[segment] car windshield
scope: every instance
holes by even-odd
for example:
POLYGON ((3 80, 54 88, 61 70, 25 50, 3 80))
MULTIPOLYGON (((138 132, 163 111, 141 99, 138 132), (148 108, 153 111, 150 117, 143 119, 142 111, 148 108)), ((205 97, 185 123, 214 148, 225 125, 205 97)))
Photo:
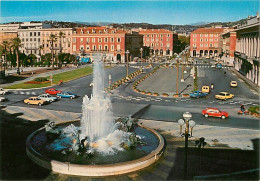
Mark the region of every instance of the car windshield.
POLYGON ((223 93, 221 93, 218 95, 225 96, 225 94, 223 93))

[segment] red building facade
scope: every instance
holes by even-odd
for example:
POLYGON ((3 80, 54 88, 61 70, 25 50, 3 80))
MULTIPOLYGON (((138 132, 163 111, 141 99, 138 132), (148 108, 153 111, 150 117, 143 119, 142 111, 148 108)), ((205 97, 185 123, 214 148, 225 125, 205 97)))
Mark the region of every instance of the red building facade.
MULTIPOLYGON (((84 28, 76 28, 74 32, 73 30, 72 41, 72 52, 75 54, 79 55, 83 53, 84 53, 88 56, 91 56, 93 52, 94 53, 105 53, 106 55, 106 60, 110 61, 114 61, 125 62, 126 53, 126 47, 131 47, 137 49, 138 49, 142 46, 142 42, 138 42, 138 43, 135 42, 136 38, 141 36, 128 33, 126 31, 113 28, 101 27, 88 27, 84 28), (133 41, 129 41, 135 45, 135 46, 126 45, 127 41, 125 40, 131 38, 129 39, 133 38, 133 41)), ((129 50, 130 52, 133 50, 129 50)))
POLYGON ((226 29, 222 28, 201 28, 191 32, 190 37, 190 55, 193 57, 205 57, 207 58, 217 56, 220 54, 221 50, 221 35, 224 31, 226 29))
POLYGON ((173 55, 173 51, 174 39, 178 40, 177 39, 177 34, 174 34, 174 32, 168 30, 162 29, 143 29, 139 31, 139 34, 143 35, 143 45, 147 47, 150 47, 150 50, 152 55, 161 56, 171 56, 173 55))
POLYGON ((222 55, 223 55, 221 59, 225 62, 230 65, 233 65, 235 51, 236 45, 236 32, 234 31, 232 32, 230 32, 222 34, 222 55))

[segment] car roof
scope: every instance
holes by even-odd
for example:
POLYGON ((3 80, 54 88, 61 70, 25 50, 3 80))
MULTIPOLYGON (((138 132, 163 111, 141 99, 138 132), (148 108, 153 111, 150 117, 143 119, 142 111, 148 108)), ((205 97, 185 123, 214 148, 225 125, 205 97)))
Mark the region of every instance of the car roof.
POLYGON ((35 97, 28 97, 31 98, 39 98, 37 97, 33 96, 35 97))
POLYGON ((210 109, 215 110, 220 110, 218 108, 214 108, 210 107, 205 109, 208 109, 206 110, 210 109))
POLYGON ((227 92, 219 92, 221 93, 230 94, 227 92))

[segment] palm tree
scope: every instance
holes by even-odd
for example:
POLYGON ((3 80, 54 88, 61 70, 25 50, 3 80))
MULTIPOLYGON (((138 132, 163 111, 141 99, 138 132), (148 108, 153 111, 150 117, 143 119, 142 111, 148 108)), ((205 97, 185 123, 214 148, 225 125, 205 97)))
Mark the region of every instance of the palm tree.
POLYGON ((41 52, 44 48, 41 44, 39 47, 39 52, 40 62, 41 60, 41 52))
MULTIPOLYGON (((66 37, 65 36, 65 32, 64 34, 61 30, 58 35, 58 37, 60 40, 60 53, 62 53, 62 38, 66 37)), ((59 63, 59 58, 58 60, 58 65, 59 63)))
POLYGON ((5 56, 5 63, 4 61, 5 65, 6 70, 7 68, 7 50, 10 44, 11 43, 7 41, 3 41, 2 43, 4 56, 5 56))
POLYGON ((12 46, 14 49, 16 54, 16 58, 17 70, 17 74, 20 74, 19 65, 19 53, 18 55, 19 47, 21 47, 22 46, 20 38, 13 38, 12 41, 12 46))
POLYGON ((53 46, 54 42, 58 41, 57 40, 57 36, 53 34, 51 34, 48 40, 46 41, 51 42, 51 48, 50 46, 52 57, 52 67, 54 67, 54 50, 53 52, 54 48, 53 46))

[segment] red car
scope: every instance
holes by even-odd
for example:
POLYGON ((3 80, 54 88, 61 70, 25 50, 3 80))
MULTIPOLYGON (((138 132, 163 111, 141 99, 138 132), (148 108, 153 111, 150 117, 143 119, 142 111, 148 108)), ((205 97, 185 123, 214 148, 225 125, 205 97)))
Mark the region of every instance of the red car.
POLYGON ((227 118, 229 116, 227 112, 221 111, 219 109, 215 108, 207 108, 203 110, 202 111, 203 116, 207 117, 206 118, 210 116, 215 117, 221 117, 223 119, 227 118))
POLYGON ((61 93, 62 91, 54 89, 56 88, 51 88, 46 90, 45 89, 45 93, 51 94, 52 95, 56 95, 57 93, 61 93))

